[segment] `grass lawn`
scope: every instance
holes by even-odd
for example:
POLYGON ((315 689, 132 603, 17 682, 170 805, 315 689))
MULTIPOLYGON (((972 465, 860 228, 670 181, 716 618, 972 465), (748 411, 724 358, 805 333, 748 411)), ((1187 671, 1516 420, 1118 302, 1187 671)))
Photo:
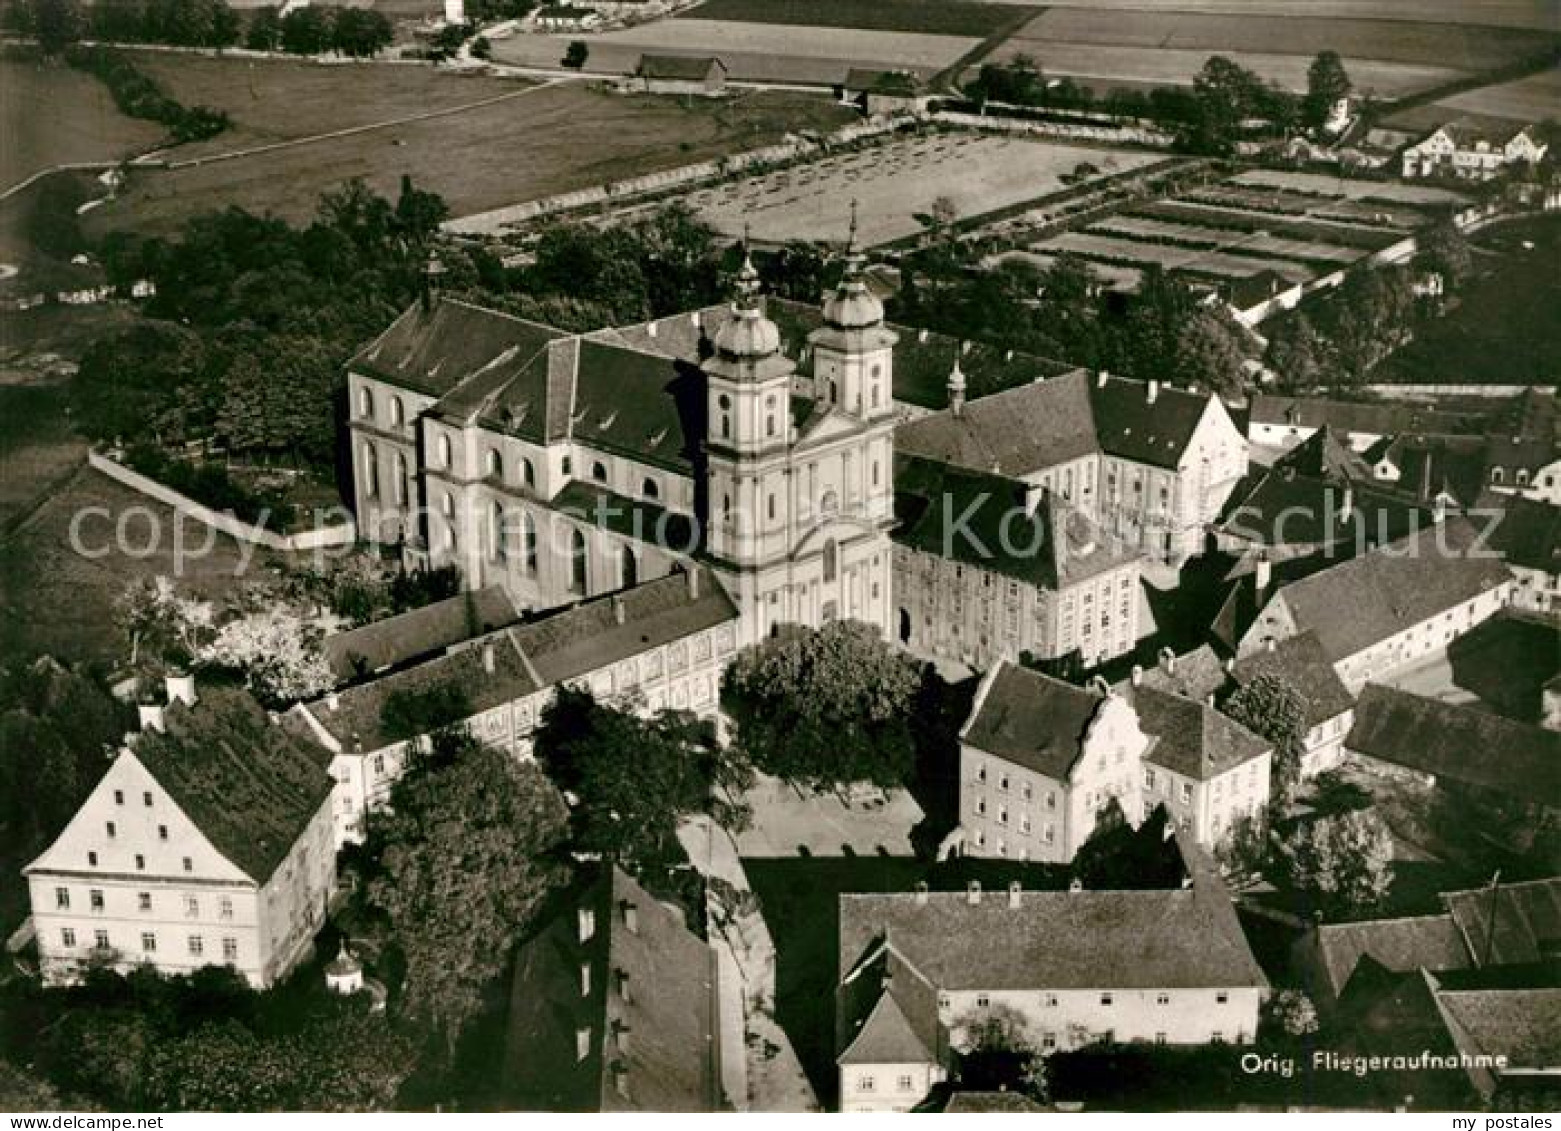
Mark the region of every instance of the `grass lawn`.
POLYGON ((79 162, 112 162, 156 146, 167 134, 158 124, 126 117, 116 109, 105 84, 60 62, 44 63, 13 50, 0 55, 0 106, 3 110, 3 142, 0 146, 0 191, 37 172, 61 164, 79 162))
POLYGON ((1416 339, 1383 362, 1372 372, 1372 381, 1426 384, 1554 384, 1561 376, 1561 276, 1555 269, 1561 258, 1561 215, 1494 226, 1474 238, 1480 275, 1466 286, 1456 307, 1441 318, 1416 328, 1416 339))
POLYGON ((912 32, 923 34, 982 37, 993 33, 1023 14, 1012 7, 958 0, 786 0, 708 0, 693 11, 698 19, 805 26, 912 32))
MULTIPOLYGON (((213 164, 138 173, 121 199, 89 214, 88 225, 95 233, 119 227, 165 233, 199 211, 233 205, 298 221, 312 216, 319 194, 358 176, 379 192, 394 197, 402 174, 410 174, 419 186, 440 193, 458 216, 690 163, 772 143, 796 129, 829 129, 848 121, 851 113, 821 96, 762 91, 723 102, 617 95, 574 82, 528 90, 523 96, 458 114, 213 164)), ((228 103, 240 108, 242 128, 252 134, 285 128, 285 106, 244 109, 243 62, 234 60, 235 85, 228 103)), ((370 68, 336 68, 337 82, 349 87, 370 68)), ((452 77, 463 98, 492 89, 452 77)), ((423 73, 409 67, 386 68, 396 76, 423 73)))

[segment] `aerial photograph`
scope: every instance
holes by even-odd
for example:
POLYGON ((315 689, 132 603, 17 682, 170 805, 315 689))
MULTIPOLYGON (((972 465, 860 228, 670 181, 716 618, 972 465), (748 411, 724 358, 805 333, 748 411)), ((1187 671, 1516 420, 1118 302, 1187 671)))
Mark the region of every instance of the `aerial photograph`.
POLYGON ((1415 1115, 1443 1131, 1561 1131, 1561 0, 0 0, 0 1107, 11 1130, 186 1131, 248 1113, 558 1125, 596 1113, 1086 1115, 1128 1128, 1198 1112, 1320 1124, 1415 1115))

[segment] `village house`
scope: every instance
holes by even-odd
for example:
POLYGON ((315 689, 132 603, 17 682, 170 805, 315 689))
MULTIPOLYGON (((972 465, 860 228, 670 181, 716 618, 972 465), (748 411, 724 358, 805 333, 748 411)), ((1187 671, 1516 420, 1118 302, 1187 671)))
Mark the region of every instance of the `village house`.
POLYGON ((407 765, 410 744, 422 736, 399 732, 387 716, 387 703, 448 688, 458 689, 470 714, 464 721, 476 738, 520 758, 530 758, 532 735, 560 685, 586 687, 601 701, 655 711, 670 707, 713 719, 717 714, 721 672, 736 652, 737 610, 708 569, 696 568, 585 602, 531 621, 472 638, 427 660, 294 707, 284 719, 291 729, 328 749, 334 786, 335 837, 338 844, 361 840, 366 812, 384 803, 407 765))
POLYGON ((1444 434, 1481 435, 1487 422, 1484 414, 1452 412, 1414 401, 1346 401, 1317 397, 1295 397, 1258 393, 1252 397, 1248 415, 1247 437, 1254 446, 1288 451, 1312 437, 1320 429, 1328 427, 1353 450, 1362 453, 1382 439, 1404 434, 1444 434))
POLYGON ((1344 756, 1344 744, 1354 719, 1355 699, 1339 677, 1315 633, 1308 631, 1286 639, 1271 642, 1261 650, 1230 662, 1230 674, 1235 687, 1243 687, 1266 675, 1276 678, 1296 691, 1304 704, 1304 722, 1307 728, 1300 768, 1301 779, 1336 768, 1344 756))
POLYGON ((546 5, 538 9, 534 18, 534 25, 537 30, 545 32, 575 32, 590 31, 600 27, 603 21, 603 15, 593 8, 570 3, 546 5))
POLYGON ((640 57, 633 72, 633 88, 654 94, 712 96, 725 92, 728 71, 726 66, 719 58, 690 56, 645 54, 640 57))
POLYGON ((926 84, 913 72, 906 70, 887 70, 852 67, 835 90, 838 100, 854 105, 870 117, 882 114, 913 113, 925 109, 929 96, 926 84))
POLYGON ((722 1049, 721 998, 736 987, 723 987, 714 949, 689 929, 680 910, 655 898, 619 867, 610 865, 576 894, 549 925, 519 948, 512 983, 503 1087, 507 1103, 520 1110, 578 1112, 713 1112, 733 1109, 723 1087, 722 1054, 742 1056, 742 1048, 722 1049))
POLYGON ((1470 121, 1462 120, 1441 125, 1419 141, 1405 148, 1401 155, 1402 174, 1405 178, 1439 176, 1450 176, 1464 179, 1489 180, 1515 164, 1537 164, 1546 154, 1549 146, 1537 140, 1532 125, 1518 128, 1486 126, 1470 121))
POLYGON ((1503 555, 1516 580, 1513 595, 1513 607, 1552 618, 1561 617, 1561 506, 1519 495, 1490 492, 1477 500, 1476 509, 1481 516, 1496 516, 1488 538, 1490 547, 1503 555))
POLYGON ((1226 887, 1201 851, 1178 840, 1189 875, 1180 889, 1128 891, 1025 891, 1016 881, 1004 892, 985 893, 974 880, 965 892, 929 892, 922 883, 913 893, 840 895, 836 1037, 841 1112, 907 1111, 951 1071, 971 1025, 1002 1009, 1020 1021, 1026 1039, 1044 1054, 1102 1040, 1181 1045, 1252 1042, 1256 1033, 1259 1007, 1269 987, 1245 940, 1226 887))
POLYGON ((206 966, 230 966, 256 989, 272 986, 309 955, 335 886, 335 849, 331 806, 332 784, 323 752, 276 725, 246 692, 223 687, 197 692, 190 676, 169 678, 166 703, 141 707, 142 730, 131 737, 57 839, 25 868, 43 980, 52 986, 74 981, 88 962, 107 962, 123 972, 144 964, 166 975, 182 975, 206 966))

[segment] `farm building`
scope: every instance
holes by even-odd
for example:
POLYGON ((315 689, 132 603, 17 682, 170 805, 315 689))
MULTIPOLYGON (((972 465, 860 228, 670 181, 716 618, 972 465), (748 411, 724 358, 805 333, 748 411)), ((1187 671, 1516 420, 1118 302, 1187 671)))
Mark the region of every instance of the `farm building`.
POLYGON ((543 7, 536 14, 535 23, 538 30, 554 32, 589 31, 601 25, 603 17, 595 9, 569 4, 557 4, 543 7))
POLYGON ((1465 179, 1489 180, 1511 165, 1539 163, 1549 148, 1535 138, 1532 125, 1516 129, 1487 127, 1468 121, 1457 121, 1442 126, 1402 152, 1402 174, 1406 177, 1451 176, 1465 179))
POLYGON ((924 84, 914 73, 903 70, 877 70, 853 67, 836 90, 841 101, 855 104, 869 116, 901 112, 916 112, 925 108, 928 96, 924 84))
POLYGON ((633 74, 635 88, 654 94, 670 94, 717 95, 724 92, 728 75, 728 68, 719 58, 647 54, 640 57, 633 74))

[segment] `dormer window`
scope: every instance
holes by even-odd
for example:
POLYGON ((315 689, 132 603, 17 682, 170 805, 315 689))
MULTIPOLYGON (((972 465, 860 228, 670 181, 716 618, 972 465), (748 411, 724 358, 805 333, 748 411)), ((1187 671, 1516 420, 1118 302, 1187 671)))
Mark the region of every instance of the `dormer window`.
POLYGON ((601 461, 596 461, 592 463, 591 474, 591 478, 595 481, 601 483, 606 483, 608 478, 606 466, 601 461))
POLYGON ((659 486, 655 479, 647 477, 643 480, 641 491, 644 498, 651 499, 655 499, 659 498, 659 486))
POLYGON ((448 470, 453 464, 453 451, 451 441, 448 435, 441 433, 438 437, 436 445, 437 466, 448 470))

